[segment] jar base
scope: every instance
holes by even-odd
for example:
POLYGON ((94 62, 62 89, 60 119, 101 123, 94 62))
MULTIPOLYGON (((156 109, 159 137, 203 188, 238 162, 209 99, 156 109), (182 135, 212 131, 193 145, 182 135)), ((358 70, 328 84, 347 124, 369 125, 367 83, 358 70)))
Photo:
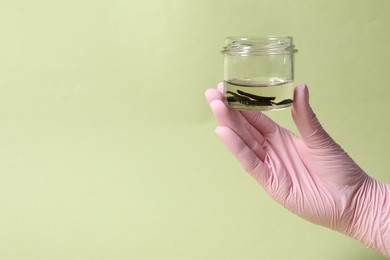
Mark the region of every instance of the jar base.
POLYGON ((235 110, 246 111, 277 111, 286 109, 291 107, 292 106, 292 102, 291 104, 282 105, 266 106, 249 106, 240 104, 236 104, 232 105, 233 104, 227 104, 228 107, 235 110))

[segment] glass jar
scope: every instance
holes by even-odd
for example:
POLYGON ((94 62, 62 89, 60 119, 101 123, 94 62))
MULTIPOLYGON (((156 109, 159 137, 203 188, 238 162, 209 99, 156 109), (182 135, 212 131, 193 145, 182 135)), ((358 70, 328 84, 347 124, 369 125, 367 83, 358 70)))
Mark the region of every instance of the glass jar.
POLYGON ((224 58, 224 79, 225 101, 228 106, 234 109, 256 111, 263 111, 283 109, 292 105, 294 88, 294 55, 297 51, 294 47, 292 37, 284 36, 270 36, 266 37, 229 37, 225 39, 225 45, 222 51, 224 58))

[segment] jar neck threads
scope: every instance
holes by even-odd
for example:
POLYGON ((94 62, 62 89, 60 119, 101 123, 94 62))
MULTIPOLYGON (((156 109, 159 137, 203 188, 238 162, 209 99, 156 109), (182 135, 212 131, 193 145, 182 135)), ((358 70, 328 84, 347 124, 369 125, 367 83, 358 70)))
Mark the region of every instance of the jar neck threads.
POLYGON ((298 51, 294 47, 293 42, 293 38, 288 36, 271 36, 267 37, 229 37, 225 39, 225 45, 221 52, 222 54, 231 55, 247 56, 252 55, 256 56, 259 55, 275 55, 292 54, 298 51))

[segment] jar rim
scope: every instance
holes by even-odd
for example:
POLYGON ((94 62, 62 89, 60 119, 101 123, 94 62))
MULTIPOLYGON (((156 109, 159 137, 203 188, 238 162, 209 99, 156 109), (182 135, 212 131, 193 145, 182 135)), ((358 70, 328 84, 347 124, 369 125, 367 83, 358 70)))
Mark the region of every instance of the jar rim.
POLYGON ((233 39, 231 40, 239 39, 243 40, 252 39, 286 39, 293 40, 293 37, 288 35, 245 35, 241 36, 229 36, 224 39, 226 40, 228 40, 233 39))
POLYGON ((297 52, 293 43, 293 37, 289 36, 233 36, 225 38, 225 45, 221 52, 222 54, 237 55, 245 56, 254 55, 275 55, 292 54, 297 52))

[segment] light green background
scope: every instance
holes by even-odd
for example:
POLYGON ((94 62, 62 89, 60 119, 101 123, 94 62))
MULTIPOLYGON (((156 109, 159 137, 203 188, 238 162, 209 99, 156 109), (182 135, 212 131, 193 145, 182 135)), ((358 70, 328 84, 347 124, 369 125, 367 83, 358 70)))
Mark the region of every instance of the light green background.
MULTIPOLYGON (((296 58, 296 80, 309 84, 312 106, 325 128, 369 174, 382 181, 389 182, 390 80, 390 0, 313 1, 305 0, 242 0, 238 1, 204 0, 154 0, 150 1, 120 0, 0 0, 0 259, 65 259, 170 259, 325 259, 384 259, 379 254, 340 234, 301 220, 270 199, 260 186, 249 177, 214 134, 215 121, 204 99, 204 91, 222 80, 222 58, 219 52, 225 36, 277 34, 293 36, 298 52, 296 58)), ((282 125, 295 131, 290 110, 267 113, 282 125)))

